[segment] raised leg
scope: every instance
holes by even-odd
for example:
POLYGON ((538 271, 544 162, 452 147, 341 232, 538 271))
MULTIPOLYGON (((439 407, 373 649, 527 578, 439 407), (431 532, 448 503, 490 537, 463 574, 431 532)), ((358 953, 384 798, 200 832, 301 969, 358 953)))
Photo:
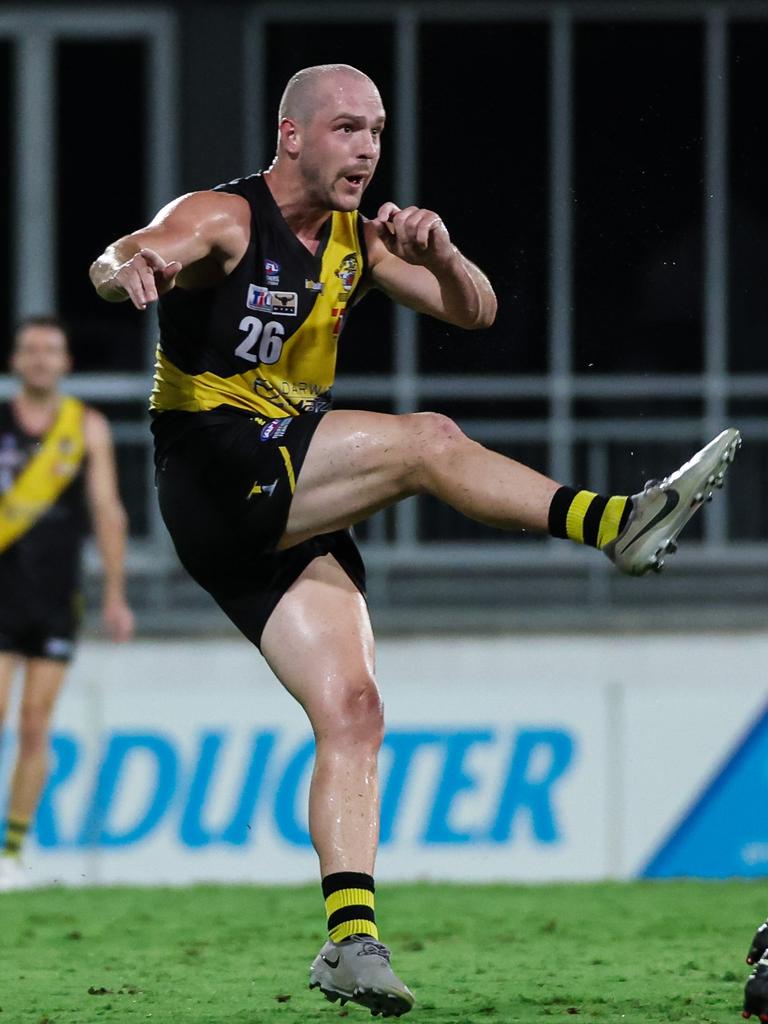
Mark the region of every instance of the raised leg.
POLYGON ((337 411, 326 414, 313 437, 294 494, 282 547, 287 547, 315 534, 349 526, 398 500, 417 493, 431 493, 470 518, 503 529, 530 529, 541 533, 547 530, 549 506, 560 485, 529 467, 490 450, 466 437, 454 422, 441 414, 423 413, 399 416, 353 411, 337 411))

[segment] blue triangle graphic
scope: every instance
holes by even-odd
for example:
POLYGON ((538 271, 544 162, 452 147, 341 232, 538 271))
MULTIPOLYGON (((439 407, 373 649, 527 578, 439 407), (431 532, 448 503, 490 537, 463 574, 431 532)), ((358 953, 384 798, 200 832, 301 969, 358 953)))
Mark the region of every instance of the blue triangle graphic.
POLYGON ((639 874, 645 877, 672 877, 691 876, 707 878, 723 878, 735 876, 762 876, 768 874, 768 706, 766 706, 706 787, 639 874))

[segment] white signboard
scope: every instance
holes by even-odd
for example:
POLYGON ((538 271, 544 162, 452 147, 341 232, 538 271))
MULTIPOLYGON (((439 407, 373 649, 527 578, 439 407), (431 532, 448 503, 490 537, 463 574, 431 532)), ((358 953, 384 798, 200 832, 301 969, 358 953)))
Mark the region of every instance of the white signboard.
MULTIPOLYGON (((638 874, 758 874, 768 871, 768 833, 737 808, 743 771, 751 772, 768 797, 768 750, 768 728, 762 720, 768 689, 764 674, 768 636, 747 637, 563 637, 386 641, 379 644, 378 673, 389 725, 381 757, 382 838, 376 877, 383 879, 539 880, 626 877, 638 874)), ((317 866, 307 827, 307 794, 313 756, 311 733, 302 711, 281 688, 257 652, 244 642, 85 644, 74 664, 55 719, 51 775, 27 850, 31 875, 69 883, 230 881, 289 882, 316 879, 317 866)), ((14 751, 13 732, 2 750, 3 794, 14 751)))

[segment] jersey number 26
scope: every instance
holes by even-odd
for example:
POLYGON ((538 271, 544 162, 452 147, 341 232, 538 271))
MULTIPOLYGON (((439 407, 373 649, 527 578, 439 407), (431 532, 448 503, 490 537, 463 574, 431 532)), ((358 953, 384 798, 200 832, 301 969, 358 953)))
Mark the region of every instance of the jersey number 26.
POLYGON ((241 321, 238 328, 247 334, 235 350, 235 355, 247 360, 252 363, 258 363, 270 365, 275 363, 279 360, 283 347, 284 325, 279 322, 271 321, 264 325, 258 318, 251 316, 246 316, 241 321))

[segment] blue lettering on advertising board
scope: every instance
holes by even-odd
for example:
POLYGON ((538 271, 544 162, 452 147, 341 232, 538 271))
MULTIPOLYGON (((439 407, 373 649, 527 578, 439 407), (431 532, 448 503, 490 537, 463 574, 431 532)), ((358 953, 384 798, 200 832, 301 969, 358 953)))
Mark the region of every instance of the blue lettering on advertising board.
MULTIPOLYGON (((126 847, 146 840, 160 828, 173 830, 183 847, 198 849, 225 844, 236 847, 259 841, 260 830, 271 829, 288 845, 310 847, 306 810, 306 790, 314 761, 314 741, 308 738, 281 748, 279 731, 254 732, 237 760, 235 782, 228 772, 228 801, 216 789, 217 780, 224 776, 228 751, 233 747, 234 735, 225 729, 198 733, 191 759, 174 736, 153 732, 116 732, 106 735, 84 810, 76 822, 65 810, 67 787, 83 784, 85 753, 77 736, 58 732, 52 738, 52 770, 35 821, 36 840, 42 849, 126 847)), ((413 840, 428 847, 476 843, 505 844, 524 836, 541 844, 555 844, 565 840, 557 812, 557 789, 574 765, 575 737, 561 729, 444 728, 432 730, 391 730, 384 741, 388 769, 382 778, 381 841, 384 846, 405 838, 404 808, 414 793, 425 810, 413 840)))
POLYGON ((275 733, 267 732, 255 735, 252 741, 238 801, 226 826, 217 835, 203 825, 202 820, 220 751, 225 744, 226 738, 224 733, 208 733, 203 735, 200 751, 200 756, 195 769, 182 816, 179 834, 182 843, 192 848, 200 848, 219 842, 236 846, 245 844, 256 816, 266 765, 275 744, 275 733))
POLYGON ((73 774, 78 762, 78 745, 74 738, 59 734, 52 737, 51 746, 54 767, 43 793, 36 815, 35 825, 37 841, 42 848, 53 848, 74 845, 60 837, 57 825, 57 816, 54 812, 53 795, 73 774))

